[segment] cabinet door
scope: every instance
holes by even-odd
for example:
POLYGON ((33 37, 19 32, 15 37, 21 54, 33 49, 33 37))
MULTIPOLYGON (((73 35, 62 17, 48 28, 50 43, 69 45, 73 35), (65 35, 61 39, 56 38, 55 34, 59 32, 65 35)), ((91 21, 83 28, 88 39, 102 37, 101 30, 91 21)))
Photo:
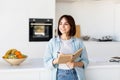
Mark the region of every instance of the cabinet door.
MULTIPOLYGON (((120 80, 120 76, 119 78, 120 72, 120 68, 118 67, 119 68, 116 67, 117 65, 114 67, 104 67, 103 69, 103 65, 101 68, 95 68, 87 69, 86 72, 86 80, 120 80)), ((110 65, 109 64, 109 66, 110 66, 110 65)))
POLYGON ((47 70, 41 70, 40 73, 40 80, 51 80, 51 74, 50 70, 46 69, 47 70))
POLYGON ((0 79, 5 80, 39 80, 39 72, 31 71, 26 71, 22 70, 24 71, 16 71, 12 72, 14 71, 11 71, 7 72, 9 71, 5 72, 0 72, 0 79))

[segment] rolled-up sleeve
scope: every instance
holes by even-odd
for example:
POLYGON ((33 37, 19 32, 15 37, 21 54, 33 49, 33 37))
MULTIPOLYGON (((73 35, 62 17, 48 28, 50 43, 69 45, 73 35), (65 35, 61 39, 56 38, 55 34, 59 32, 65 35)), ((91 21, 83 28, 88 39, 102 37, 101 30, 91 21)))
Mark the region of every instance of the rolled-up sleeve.
POLYGON ((44 63, 45 67, 49 68, 50 69, 55 67, 56 66, 52 64, 53 59, 54 60, 53 56, 52 52, 53 54, 53 48, 51 40, 50 40, 48 44, 46 49, 44 50, 46 50, 44 56, 44 63))
POLYGON ((84 66, 83 68, 86 68, 89 62, 87 52, 85 47, 83 43, 82 42, 82 46, 83 50, 81 56, 81 62, 83 62, 84 66))

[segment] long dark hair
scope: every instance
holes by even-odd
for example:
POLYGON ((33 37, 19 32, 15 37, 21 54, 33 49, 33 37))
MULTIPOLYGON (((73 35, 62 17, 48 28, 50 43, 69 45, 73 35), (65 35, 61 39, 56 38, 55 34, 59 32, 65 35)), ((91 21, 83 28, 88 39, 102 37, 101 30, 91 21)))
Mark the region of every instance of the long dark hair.
POLYGON ((58 32, 57 30, 59 36, 63 34, 59 31, 59 26, 62 19, 63 18, 65 18, 70 26, 70 29, 69 36, 74 36, 76 32, 76 27, 74 18, 70 15, 62 15, 59 20, 58 23, 58 29, 57 27, 58 32))

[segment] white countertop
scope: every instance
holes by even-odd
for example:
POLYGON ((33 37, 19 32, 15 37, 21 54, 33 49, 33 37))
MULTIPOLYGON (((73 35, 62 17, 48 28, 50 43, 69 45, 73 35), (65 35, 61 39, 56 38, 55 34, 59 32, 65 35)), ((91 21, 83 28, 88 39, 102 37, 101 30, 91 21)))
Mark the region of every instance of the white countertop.
POLYGON ((43 59, 39 58, 40 59, 31 59, 27 58, 24 62, 19 65, 15 66, 13 66, 8 63, 2 59, 0 61, 0 71, 18 71, 31 70, 45 70, 44 64, 43 63, 43 59))
MULTIPOLYGON (((44 67, 43 60, 42 58, 37 58, 39 59, 35 58, 37 59, 28 59, 30 58, 27 59, 22 63, 18 66, 13 66, 8 63, 2 59, 1 61, 0 59, 0 71, 22 71, 27 70, 29 71, 34 70, 32 71, 39 70, 48 70, 44 67)), ((100 68, 120 68, 120 63, 116 62, 90 62, 88 65, 87 69, 100 68)))
POLYGON ((120 63, 118 62, 97 62, 99 63, 95 62, 97 63, 93 62, 95 63, 89 63, 87 68, 89 69, 92 68, 120 68, 120 63))

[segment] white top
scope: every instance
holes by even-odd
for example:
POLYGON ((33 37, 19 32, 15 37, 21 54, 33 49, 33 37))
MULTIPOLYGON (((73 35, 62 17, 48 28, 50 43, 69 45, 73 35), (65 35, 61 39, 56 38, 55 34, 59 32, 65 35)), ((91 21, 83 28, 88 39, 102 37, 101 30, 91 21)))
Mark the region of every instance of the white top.
MULTIPOLYGON (((68 40, 62 40, 62 42, 61 47, 59 52, 61 53, 68 54, 73 54, 74 52, 72 48, 72 44, 71 41, 73 40, 70 39, 68 40)), ((72 69, 70 67, 65 64, 59 64, 59 67, 57 68, 62 69, 72 69)))

